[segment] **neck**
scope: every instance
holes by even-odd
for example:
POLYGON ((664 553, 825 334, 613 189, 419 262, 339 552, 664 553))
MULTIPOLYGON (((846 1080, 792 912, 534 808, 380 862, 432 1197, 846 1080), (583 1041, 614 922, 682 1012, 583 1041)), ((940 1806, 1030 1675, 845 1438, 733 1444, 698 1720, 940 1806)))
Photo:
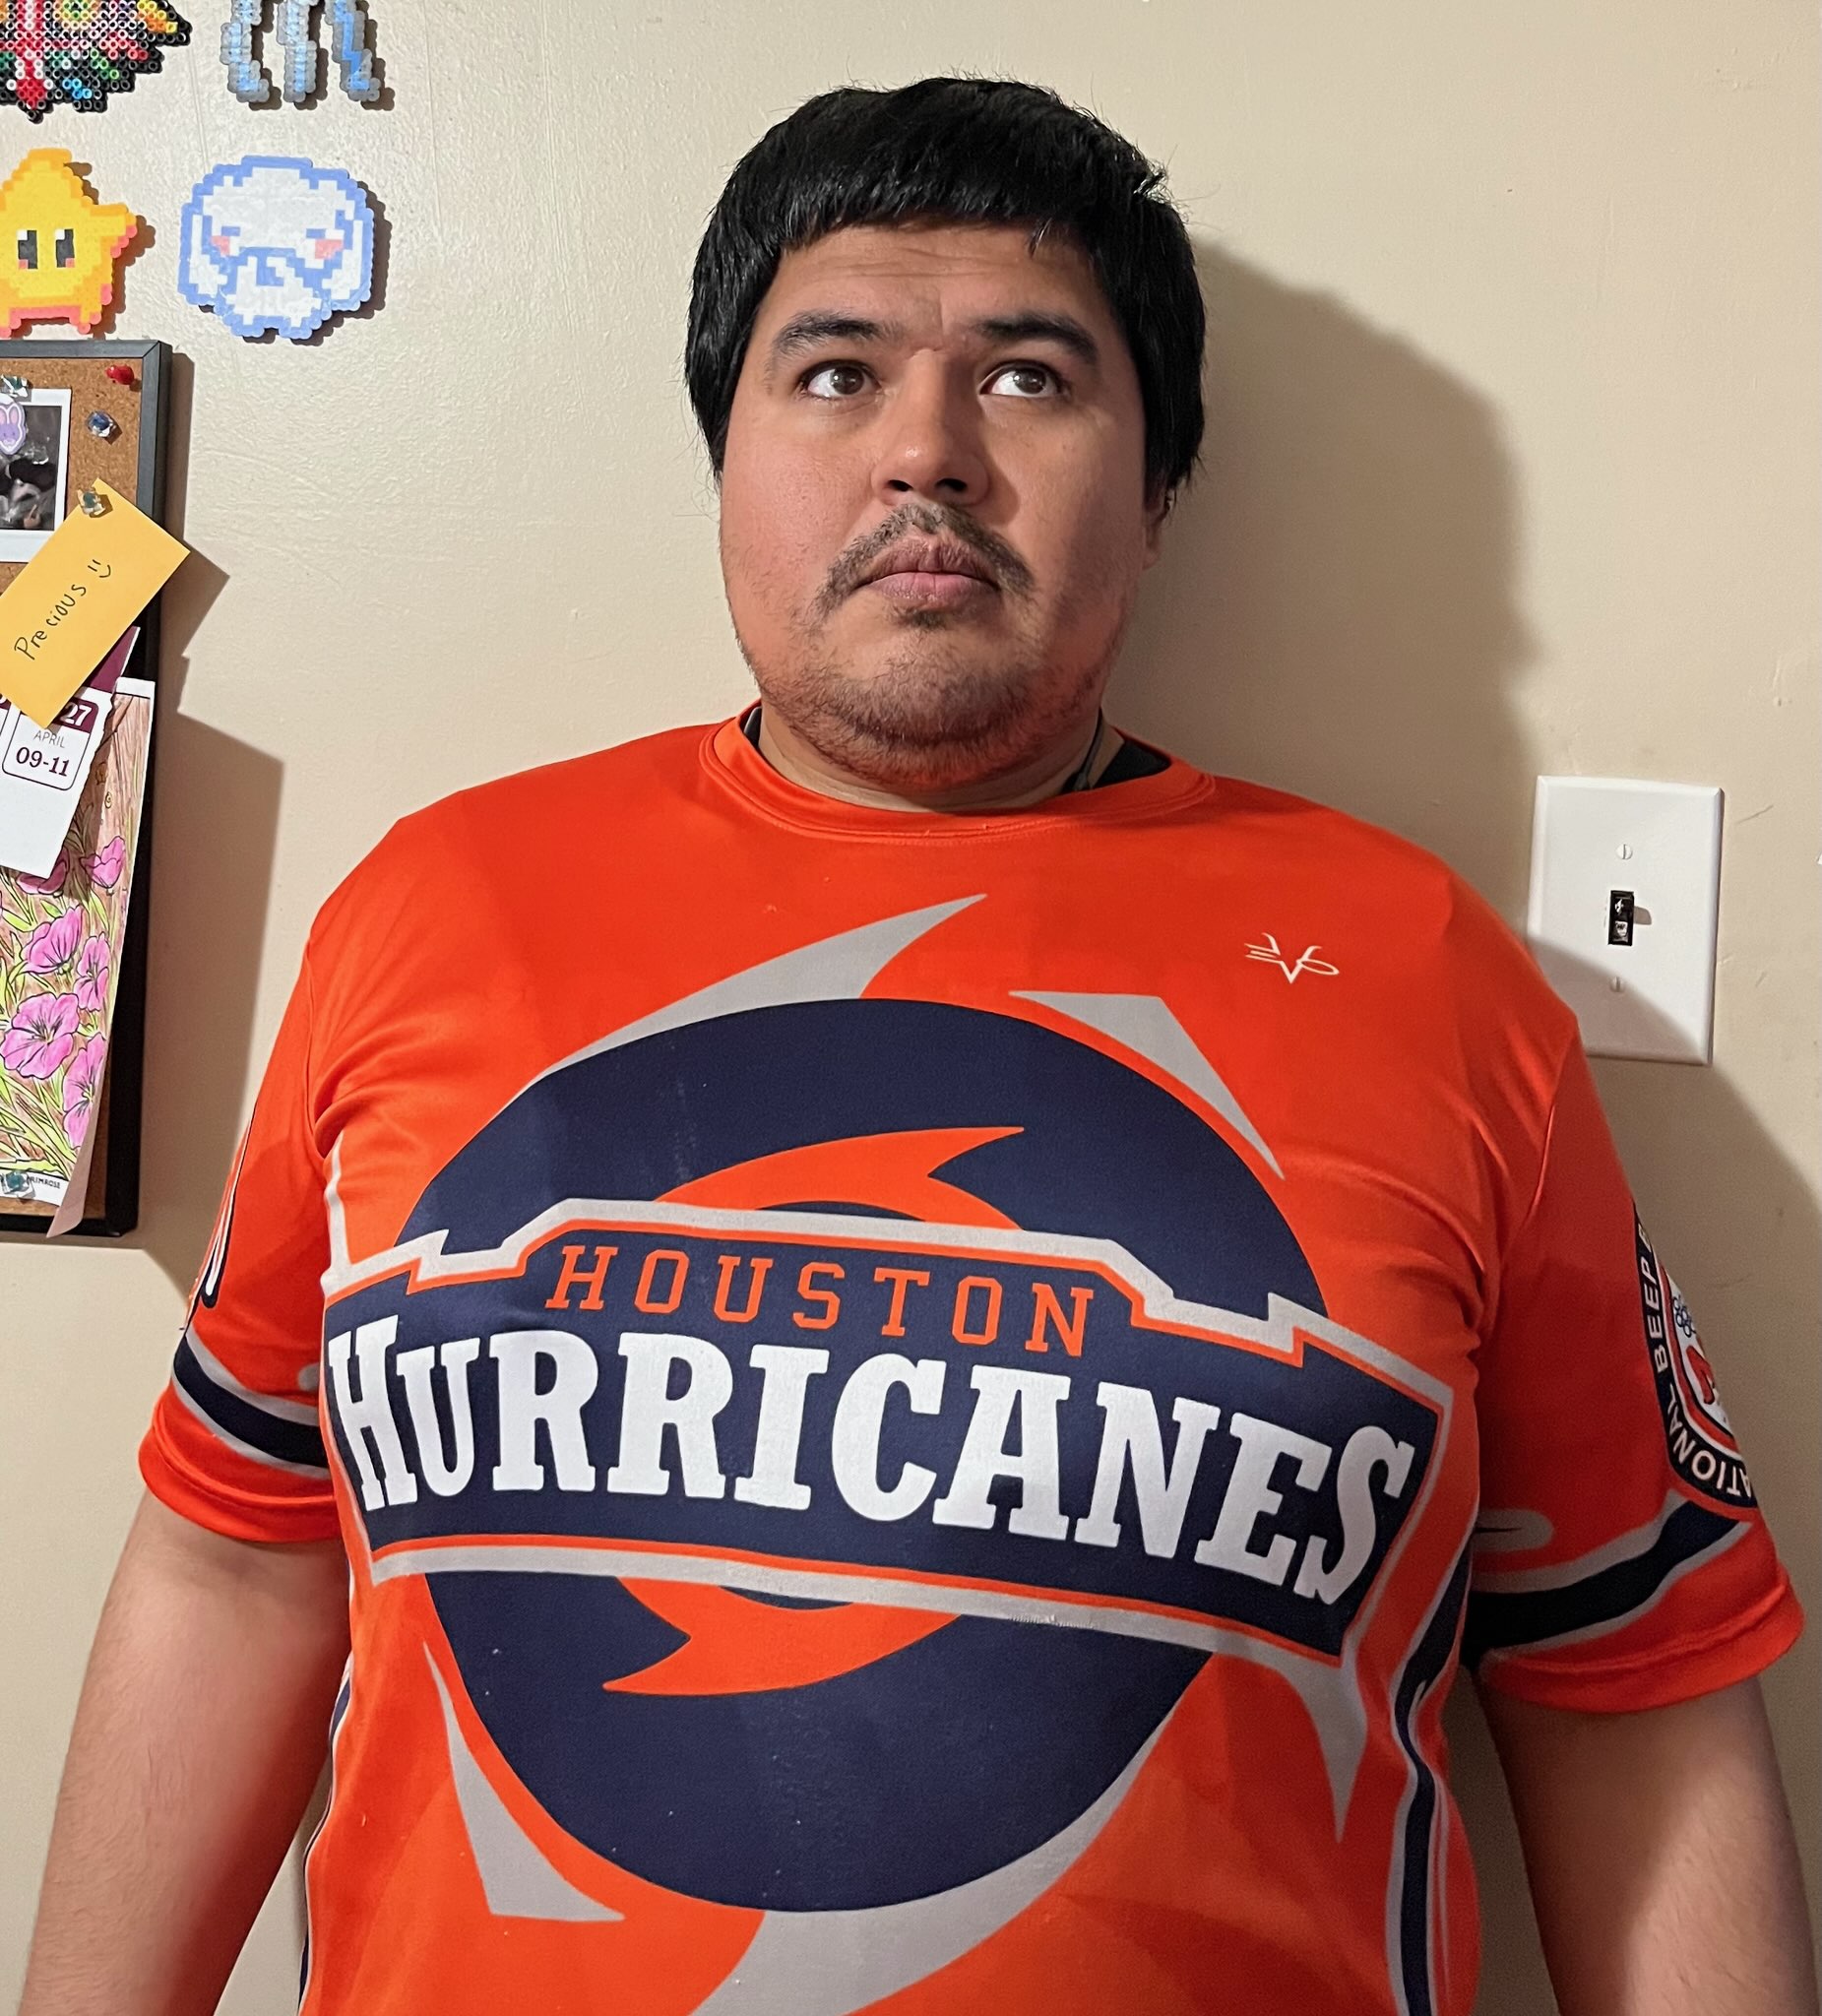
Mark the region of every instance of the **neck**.
POLYGON ((865 806, 911 812, 980 813, 1015 810, 1037 804, 1057 794, 1075 776, 1095 749, 1089 783, 1104 770, 1122 743, 1117 731, 1102 724, 1099 712, 1064 743, 1044 751, 1013 771, 979 783, 907 794, 891 792, 846 771, 825 757, 769 708, 761 708, 758 746, 770 766, 790 781, 823 795, 865 806))

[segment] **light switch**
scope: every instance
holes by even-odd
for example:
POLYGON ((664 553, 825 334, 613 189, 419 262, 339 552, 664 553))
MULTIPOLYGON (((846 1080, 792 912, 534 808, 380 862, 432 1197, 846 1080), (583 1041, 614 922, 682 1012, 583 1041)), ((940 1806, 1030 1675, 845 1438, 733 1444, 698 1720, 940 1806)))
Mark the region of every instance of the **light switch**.
POLYGON ((1641 781, 1545 776, 1538 779, 1527 927, 1534 954, 1556 991, 1577 1016, 1586 1049, 1595 1054, 1705 1063, 1711 1061, 1723 799, 1721 788, 1641 781))

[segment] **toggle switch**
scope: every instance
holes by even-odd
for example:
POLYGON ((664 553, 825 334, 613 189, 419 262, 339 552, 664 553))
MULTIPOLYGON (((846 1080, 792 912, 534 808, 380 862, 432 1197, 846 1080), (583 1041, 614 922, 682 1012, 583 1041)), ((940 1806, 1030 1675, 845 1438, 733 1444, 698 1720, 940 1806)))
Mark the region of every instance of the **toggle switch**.
POLYGON ((1577 1015, 1585 1045, 1594 1054, 1706 1063, 1711 1060, 1723 798, 1720 788, 1625 780, 1543 777, 1538 779, 1527 930, 1534 954, 1556 992, 1577 1015))

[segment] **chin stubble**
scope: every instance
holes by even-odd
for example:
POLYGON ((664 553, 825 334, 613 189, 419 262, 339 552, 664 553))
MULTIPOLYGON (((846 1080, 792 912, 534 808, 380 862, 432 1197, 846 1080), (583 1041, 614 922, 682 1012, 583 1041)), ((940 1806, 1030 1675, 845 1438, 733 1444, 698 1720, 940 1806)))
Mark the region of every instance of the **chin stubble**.
POLYGON ((934 665, 923 652, 857 677, 827 658, 802 659, 782 673, 746 659, 762 697, 827 763, 882 788, 942 788, 980 783, 1018 771, 1091 710, 1111 666, 1111 650, 1083 665, 1063 689, 1049 687, 1042 664, 1010 663, 984 668, 934 665))
POLYGON ((817 634, 859 588, 878 556, 910 533, 961 540, 981 554, 994 572, 996 591, 1014 600, 1028 599, 1036 587, 1030 568, 1005 541, 963 510, 912 499, 842 553, 800 621, 803 649, 786 664, 762 665, 736 631, 737 642, 765 704, 828 763, 882 789, 937 789, 983 783, 1021 770, 1091 712, 1112 667, 1130 613, 1130 596, 1099 649, 1059 688, 1054 667, 1043 657, 1010 657, 991 664, 969 663, 961 649, 945 649, 945 633, 957 634, 970 619, 941 609, 907 610, 895 617, 906 644, 861 673, 819 645, 817 634))

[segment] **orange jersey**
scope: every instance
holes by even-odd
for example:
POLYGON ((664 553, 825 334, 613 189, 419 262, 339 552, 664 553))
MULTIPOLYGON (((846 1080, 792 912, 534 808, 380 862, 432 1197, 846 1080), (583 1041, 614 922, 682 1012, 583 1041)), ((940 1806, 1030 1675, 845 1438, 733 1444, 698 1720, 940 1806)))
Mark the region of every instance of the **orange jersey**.
POLYGON ((334 1796, 307 1859, 306 2016, 1092 2016, 1227 2011, 1462 2016, 1473 2004, 1478 1940, 1471 1862, 1448 1789, 1440 1708, 1462 1661, 1513 1694, 1572 1709, 1639 1710, 1728 1684, 1777 1658, 1800 1626, 1694 1328, 1638 1224, 1568 1015, 1486 907, 1430 856, 1334 813, 1184 765, 1011 813, 947 818, 846 806, 783 780, 732 724, 669 733, 466 792, 401 823, 318 917, 142 1461, 157 1495, 206 1527, 262 1542, 343 1536, 352 1566, 352 1657, 333 1721, 334 1796))

